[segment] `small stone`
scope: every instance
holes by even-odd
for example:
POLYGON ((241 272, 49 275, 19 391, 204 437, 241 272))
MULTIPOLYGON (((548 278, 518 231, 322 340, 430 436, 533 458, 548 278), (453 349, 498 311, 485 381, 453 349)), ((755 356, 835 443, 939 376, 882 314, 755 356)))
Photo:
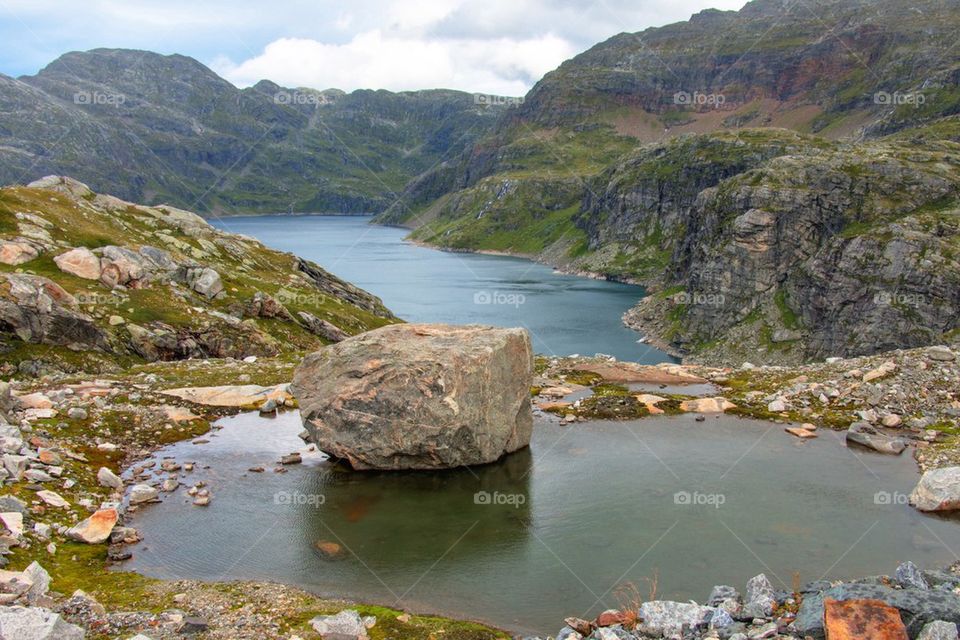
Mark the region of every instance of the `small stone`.
POLYGON ((816 438, 818 434, 803 428, 799 428, 794 427, 790 428, 786 428, 785 431, 790 434, 802 439, 807 439, 816 438))
POLYGON ((204 507, 209 505, 212 497, 208 494, 206 495, 198 495, 194 498, 193 503, 194 506, 204 506, 204 507))
POLYGON ((318 616, 312 619, 310 623, 314 630, 323 637, 350 637, 364 639, 368 637, 367 628, 359 614, 354 610, 345 610, 333 616, 318 616))
POLYGON ((196 616, 191 616, 183 619, 183 622, 178 631, 183 634, 191 634, 200 633, 207 630, 209 625, 206 619, 196 616))
POLYGON ((776 399, 768 403, 767 410, 773 413, 778 413, 786 411, 787 406, 784 400, 780 399, 776 399))
POLYGON ((283 465, 287 465, 300 464, 302 461, 302 457, 300 453, 292 453, 281 458, 280 463, 283 465))
POLYGON ((98 483, 102 486, 115 489, 122 490, 124 485, 122 479, 109 469, 110 468, 102 467, 98 470, 97 477, 98 483))
POLYGON ((893 428, 900 426, 902 422, 902 420, 900 416, 896 414, 887 414, 882 418, 881 423, 884 427, 893 428))
POLYGON ((928 348, 926 352, 927 357, 936 361, 947 362, 955 360, 956 355, 952 350, 945 346, 941 345, 937 345, 928 348))
POLYGON ((131 504, 139 504, 154 501, 158 499, 159 493, 156 488, 146 484, 137 484, 130 488, 129 500, 131 504))
POLYGON ((20 537, 23 532, 23 514, 15 511, 13 512, 6 512, 0 513, 0 523, 15 537, 20 537))
POLYGON ((108 324, 111 326, 118 326, 122 325, 126 322, 123 317, 116 315, 111 315, 108 320, 108 324))
POLYGON ((903 588, 913 588, 925 590, 930 588, 920 569, 911 561, 907 561, 898 566, 895 573, 895 579, 903 588))
POLYGON ((71 407, 67 413, 67 417, 72 420, 85 420, 88 416, 88 412, 84 408, 78 407, 71 407))
POLYGON ((55 492, 47 490, 37 492, 36 496, 49 506, 57 508, 67 508, 70 506, 68 502, 58 494, 55 492))

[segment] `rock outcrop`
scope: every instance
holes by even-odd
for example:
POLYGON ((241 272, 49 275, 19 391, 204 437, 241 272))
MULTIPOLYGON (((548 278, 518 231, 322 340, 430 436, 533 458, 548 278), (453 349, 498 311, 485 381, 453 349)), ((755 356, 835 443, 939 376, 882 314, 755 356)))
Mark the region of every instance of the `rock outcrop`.
POLYGON ((424 325, 411 324, 389 326, 347 339, 308 356, 297 369, 291 389, 299 402, 304 425, 318 448, 358 469, 436 469, 488 463, 528 445, 532 429, 530 390, 532 382, 532 353, 530 339, 525 330, 472 326, 424 325))

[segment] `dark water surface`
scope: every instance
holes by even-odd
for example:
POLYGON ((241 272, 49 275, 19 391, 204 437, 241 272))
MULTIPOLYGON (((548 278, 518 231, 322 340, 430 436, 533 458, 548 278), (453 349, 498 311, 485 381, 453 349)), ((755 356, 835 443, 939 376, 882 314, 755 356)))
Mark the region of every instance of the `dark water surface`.
POLYGON ((588 614, 619 605, 613 590, 632 582, 646 598, 649 580, 658 575, 658 597, 705 600, 713 584, 733 584, 742 590, 747 578, 764 571, 778 588, 788 588, 796 571, 802 581, 892 572, 899 561, 911 559, 923 568, 947 565, 960 547, 960 523, 917 513, 905 501, 918 476, 909 456, 889 457, 848 450, 833 432, 804 443, 783 433, 783 426, 725 416, 697 423, 692 415, 620 423, 602 422, 566 426, 538 419, 531 448, 490 466, 439 473, 351 473, 340 471, 315 453, 283 475, 271 472, 280 455, 302 448, 298 414, 286 413, 273 420, 247 414, 224 419, 208 444, 177 443, 158 453, 198 464, 185 482, 207 481, 214 496, 209 508, 192 507, 183 489, 139 510, 132 523, 146 535, 127 568, 164 578, 225 579, 268 579, 299 585, 325 594, 482 620, 519 632, 555 633, 565 616, 588 614), (317 541, 335 542, 344 549, 340 558, 328 558, 314 548, 317 541), (263 474, 246 471, 255 464, 267 467, 263 474))
POLYGON ((641 287, 559 274, 545 266, 518 258, 445 252, 419 247, 403 241, 407 230, 370 225, 368 217, 334 216, 263 216, 224 219, 214 223, 222 229, 255 237, 267 245, 311 259, 338 276, 381 297, 388 308, 406 321, 526 327, 530 331, 537 353, 558 355, 607 353, 622 359, 647 363, 670 361, 671 357, 648 345, 637 343, 641 335, 623 326, 620 316, 646 294, 641 287))

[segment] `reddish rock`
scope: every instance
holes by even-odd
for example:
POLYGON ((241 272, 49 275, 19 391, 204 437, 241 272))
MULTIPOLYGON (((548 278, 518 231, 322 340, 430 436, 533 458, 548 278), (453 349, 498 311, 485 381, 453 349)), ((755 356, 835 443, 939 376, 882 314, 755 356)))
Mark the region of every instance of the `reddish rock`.
POLYGON ((98 544, 107 540, 118 520, 118 513, 116 509, 111 508, 100 510, 67 531, 66 536, 73 540, 90 544, 98 544))
POLYGON ((786 428, 785 431, 790 434, 803 439, 816 438, 818 434, 803 428, 794 427, 790 428, 786 428))
POLYGON ((841 601, 828 599, 824 601, 824 620, 827 640, 861 640, 869 638, 871 640, 908 640, 907 632, 897 609, 879 600, 866 599, 841 601))
POLYGON ((625 624, 626 618, 623 613, 617 610, 610 609, 603 612, 596 618, 595 625, 598 627, 607 627, 619 624, 625 624))

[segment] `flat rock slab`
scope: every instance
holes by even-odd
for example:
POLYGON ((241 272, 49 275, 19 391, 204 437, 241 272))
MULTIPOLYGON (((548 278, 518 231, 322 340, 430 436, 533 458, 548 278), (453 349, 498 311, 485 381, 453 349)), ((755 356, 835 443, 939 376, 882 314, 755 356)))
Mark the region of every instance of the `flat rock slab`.
POLYGON ((530 338, 524 329, 426 324, 389 325, 345 340, 309 355, 297 369, 291 388, 299 401, 304 426, 319 449, 350 464, 354 469, 441 469, 488 463, 529 445, 533 422, 530 391, 533 379, 533 359, 530 338))
POLYGON ((293 398, 286 383, 270 387, 264 387, 257 385, 238 385, 180 388, 163 391, 164 395, 175 397, 204 406, 225 407, 248 407, 255 408, 272 399, 278 402, 293 398))
POLYGON ((802 439, 807 439, 819 437, 812 431, 803 428, 795 427, 791 427, 784 430, 789 434, 790 434, 802 439))
POLYGON ((874 640, 909 640, 906 629, 896 608, 878 600, 865 599, 844 601, 824 600, 824 619, 826 640, 859 640, 867 638, 874 640))
POLYGON ((829 588, 819 592, 813 592, 806 594, 800 608, 795 625, 801 637, 808 635, 817 640, 824 639, 825 602, 829 600, 878 600, 897 609, 910 637, 916 637, 927 623, 938 621, 960 623, 960 597, 949 591, 936 589, 923 590, 917 589, 897 589, 877 584, 845 584, 829 588))
POLYGON ((591 372, 601 376, 607 381, 618 383, 682 384, 706 384, 707 380, 694 375, 669 372, 659 367, 622 362, 613 363, 592 363, 580 364, 574 367, 575 370, 591 372))

